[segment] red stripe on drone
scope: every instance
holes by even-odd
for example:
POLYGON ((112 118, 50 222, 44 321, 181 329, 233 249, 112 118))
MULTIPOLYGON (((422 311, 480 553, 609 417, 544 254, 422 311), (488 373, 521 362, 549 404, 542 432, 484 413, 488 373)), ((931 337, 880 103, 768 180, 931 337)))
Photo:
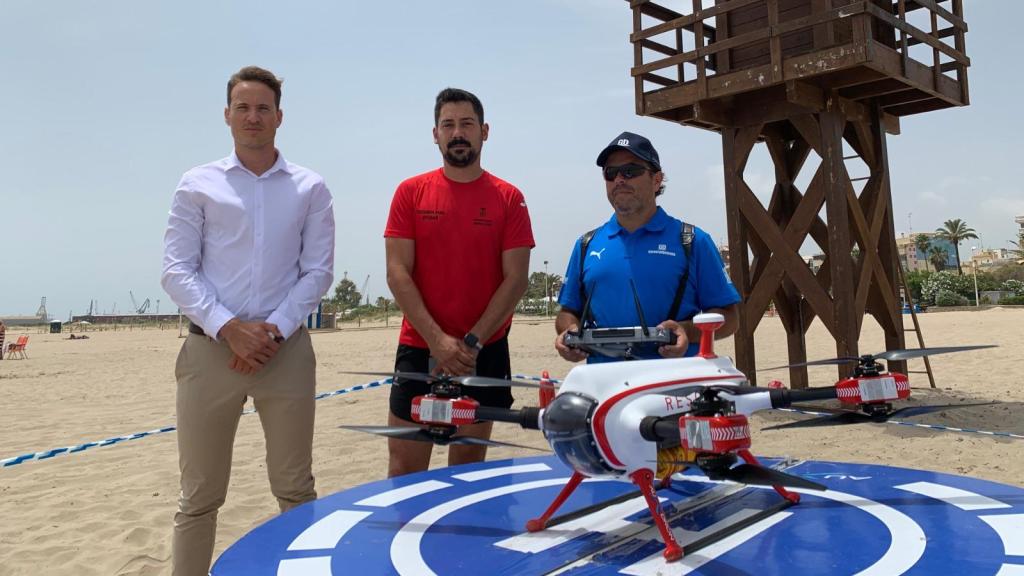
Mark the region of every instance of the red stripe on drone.
POLYGON ((620 467, 624 465, 616 456, 612 450, 605 431, 605 420, 609 411, 620 401, 629 396, 642 392, 665 387, 676 387, 682 384, 715 380, 733 383, 731 379, 718 376, 677 380, 647 385, 629 389, 609 398, 599 405, 594 415, 593 424, 594 434, 600 448, 607 458, 610 464, 620 467))

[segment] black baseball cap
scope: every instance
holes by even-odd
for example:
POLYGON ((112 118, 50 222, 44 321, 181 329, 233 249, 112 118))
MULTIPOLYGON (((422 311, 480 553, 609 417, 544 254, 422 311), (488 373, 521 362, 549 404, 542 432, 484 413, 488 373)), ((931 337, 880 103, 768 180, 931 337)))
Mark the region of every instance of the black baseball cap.
POLYGON ((603 168, 608 156, 613 152, 617 150, 624 150, 630 152, 635 156, 651 164, 655 171, 661 172, 659 156, 650 141, 646 138, 637 134, 629 132, 623 132, 605 148, 601 152, 597 158, 597 165, 603 168))

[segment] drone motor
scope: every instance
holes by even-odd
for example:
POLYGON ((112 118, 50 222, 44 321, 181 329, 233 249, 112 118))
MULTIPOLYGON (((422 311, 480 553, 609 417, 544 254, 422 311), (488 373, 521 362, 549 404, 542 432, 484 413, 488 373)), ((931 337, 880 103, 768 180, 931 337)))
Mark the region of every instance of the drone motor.
POLYGON ((909 380, 904 374, 896 373, 890 373, 876 376, 867 376, 855 377, 842 380, 835 385, 836 396, 842 403, 859 405, 884 404, 896 400, 904 400, 910 396, 909 380))
POLYGON ((679 418, 679 429, 681 444, 684 449, 702 454, 708 453, 715 454, 726 454, 751 448, 751 435, 748 420, 745 415, 739 414, 712 416, 697 416, 685 414, 679 418))
POLYGON ((475 399, 463 396, 453 398, 430 394, 423 396, 418 396, 413 399, 411 407, 411 414, 414 421, 419 423, 433 425, 458 426, 473 424, 476 420, 476 414, 479 404, 475 399))

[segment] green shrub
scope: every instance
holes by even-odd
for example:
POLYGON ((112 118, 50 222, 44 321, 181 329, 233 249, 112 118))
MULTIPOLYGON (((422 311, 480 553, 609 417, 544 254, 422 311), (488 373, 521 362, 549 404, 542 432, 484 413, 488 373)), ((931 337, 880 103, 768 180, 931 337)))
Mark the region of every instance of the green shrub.
POLYGON ((1009 279, 1002 283, 1001 290, 1015 293, 1016 296, 1024 296, 1024 282, 1014 279, 1009 279))
POLYGON ((918 303, 922 302, 922 284, 932 273, 928 271, 924 271, 914 270, 906 273, 906 279, 914 302, 918 303))
POLYGON ((935 296, 935 302, 937 306, 965 306, 969 304, 967 298, 949 290, 939 289, 935 296))
POLYGON ((973 280, 967 276, 961 276, 952 271, 944 271, 932 274, 923 280, 921 287, 921 293, 923 301, 940 305, 945 305, 938 302, 937 297, 938 293, 942 291, 950 292, 965 297, 969 295, 973 296, 974 290, 973 280))
POLYGON ((1014 296, 1002 298, 999 302, 999 304, 1004 305, 1024 305, 1024 295, 1017 295, 1019 296, 1014 296))

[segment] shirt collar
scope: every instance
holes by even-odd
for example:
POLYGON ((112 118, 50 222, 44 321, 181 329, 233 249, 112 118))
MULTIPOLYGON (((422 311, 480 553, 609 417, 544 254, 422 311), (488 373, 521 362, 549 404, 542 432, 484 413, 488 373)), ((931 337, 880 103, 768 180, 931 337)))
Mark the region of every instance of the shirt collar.
MULTIPOLYGON (((655 213, 644 225, 637 229, 637 231, 644 231, 657 233, 663 231, 671 219, 662 208, 658 206, 655 213)), ((629 233, 619 223, 614 213, 606 225, 609 239, 617 235, 629 233)))
MULTIPOLYGON (((266 177, 280 170, 287 173, 291 173, 288 162, 284 159, 283 154, 277 149, 277 158, 274 164, 264 174, 258 177, 266 177)), ((229 157, 225 158, 223 163, 225 172, 237 168, 252 174, 241 162, 234 149, 229 157)))

